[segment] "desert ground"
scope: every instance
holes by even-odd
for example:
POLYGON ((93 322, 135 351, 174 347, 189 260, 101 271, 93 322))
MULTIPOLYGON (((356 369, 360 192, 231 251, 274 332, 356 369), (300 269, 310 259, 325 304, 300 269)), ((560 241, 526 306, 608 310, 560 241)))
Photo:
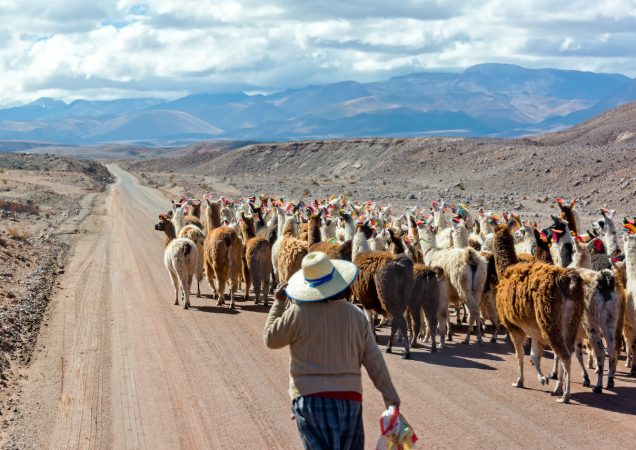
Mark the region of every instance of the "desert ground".
MULTIPOLYGON (((12 156, 19 162, 2 160, 1 199, 38 207, 37 214, 22 210, 4 214, 2 226, 2 262, 3 352, 8 357, 3 367, 1 447, 5 448, 298 448, 300 444, 287 397, 288 350, 272 351, 265 348, 261 336, 267 308, 239 299, 236 311, 217 306, 205 281, 202 299, 191 295, 192 310, 173 305, 172 288, 163 264, 163 234, 152 230, 158 214, 170 208, 170 198, 211 192, 229 195, 266 192, 292 198, 302 197, 345 192, 356 200, 371 199, 398 207, 410 204, 426 205, 432 199, 462 200, 496 209, 511 208, 541 223, 554 208, 556 195, 581 198, 584 217, 590 221, 599 206, 609 205, 624 214, 634 209, 633 146, 567 150, 555 165, 549 159, 555 148, 531 141, 493 141, 432 138, 421 140, 366 140, 257 145, 243 149, 107 164, 114 181, 96 165, 83 172, 86 162, 60 163, 67 160, 51 156, 12 156), (25 237, 13 236, 17 228, 26 232, 25 237)), ((529 372, 525 390, 511 387, 517 373, 511 344, 503 342, 464 346, 456 340, 433 355, 428 345, 412 350, 413 360, 401 360, 398 354, 386 354, 386 360, 402 401, 402 411, 415 429, 424 448, 572 448, 597 448, 601 439, 610 446, 630 446, 636 436, 633 425, 636 408, 636 384, 619 361, 615 389, 599 395, 582 386, 578 369, 574 369, 572 405, 556 404, 548 386, 541 386, 529 372)), ((381 397, 364 374, 364 415, 368 448, 373 448, 379 432, 376 421, 383 409, 381 397)), ((379 346, 385 348, 388 329, 380 328, 379 346)), ((543 365, 552 364, 549 351, 543 365)))

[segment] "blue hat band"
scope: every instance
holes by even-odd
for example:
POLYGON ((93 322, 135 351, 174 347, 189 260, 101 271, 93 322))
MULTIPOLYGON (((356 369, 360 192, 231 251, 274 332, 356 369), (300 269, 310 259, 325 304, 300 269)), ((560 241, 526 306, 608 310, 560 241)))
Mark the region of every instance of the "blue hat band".
POLYGON ((336 271, 335 267, 334 267, 330 274, 328 274, 320 278, 316 279, 306 279, 305 277, 305 282, 308 286, 312 288, 317 287, 328 282, 332 280, 335 272, 336 271))

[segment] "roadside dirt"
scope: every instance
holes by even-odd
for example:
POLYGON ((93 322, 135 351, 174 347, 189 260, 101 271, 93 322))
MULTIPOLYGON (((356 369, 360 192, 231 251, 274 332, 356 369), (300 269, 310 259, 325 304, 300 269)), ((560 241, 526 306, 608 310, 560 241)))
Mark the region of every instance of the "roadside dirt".
POLYGON ((19 420, 22 410, 20 399, 19 371, 30 363, 44 312, 53 293, 57 276, 63 273, 68 250, 78 236, 77 226, 91 210, 96 193, 102 190, 111 177, 104 167, 89 161, 78 162, 58 157, 0 153, 0 413, 0 437, 5 436, 15 420, 19 420))
MULTIPOLYGON (((290 400, 287 395, 289 350, 267 351, 261 337, 267 309, 239 300, 236 311, 214 306, 207 283, 203 285, 204 298, 191 298, 193 308, 187 311, 172 304, 172 288, 162 262, 162 235, 152 229, 159 213, 167 209, 170 201, 157 190, 142 185, 130 174, 114 166, 110 166, 118 181, 95 200, 94 212, 79 227, 82 237, 77 243, 51 303, 31 366, 20 371, 21 411, 2 444, 2 448, 300 448, 295 424, 289 420, 290 400)), ((427 347, 413 350, 411 361, 402 361, 397 354, 385 356, 402 401, 402 411, 417 431, 423 448, 596 448, 600 445, 631 448, 635 439, 636 393, 635 379, 627 377, 621 360, 614 390, 597 396, 581 386, 580 376, 574 371, 572 405, 559 405, 531 374, 532 368, 526 359, 527 389, 512 389, 517 370, 507 343, 463 346, 453 342, 444 350, 433 355, 427 347)), ((377 422, 383 406, 379 395, 364 375, 366 446, 373 449, 379 432, 377 422)), ((380 347, 386 345, 386 330, 380 333, 380 347)))

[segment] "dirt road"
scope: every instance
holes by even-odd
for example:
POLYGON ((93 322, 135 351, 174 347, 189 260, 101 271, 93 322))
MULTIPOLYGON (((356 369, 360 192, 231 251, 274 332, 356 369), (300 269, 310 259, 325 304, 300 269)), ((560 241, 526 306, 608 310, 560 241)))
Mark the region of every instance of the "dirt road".
MULTIPOLYGON (((139 185, 131 175, 115 166, 110 167, 118 182, 97 200, 95 212, 82 225, 83 238, 79 241, 41 333, 33 365, 24 371, 22 416, 14 428, 14 444, 22 448, 250 448, 255 449, 298 448, 300 444, 294 422, 290 421, 287 391, 288 350, 269 351, 261 341, 266 308, 240 301, 234 312, 206 298, 191 298, 193 308, 187 311, 172 304, 173 291, 162 261, 162 234, 153 230, 158 214, 170 204, 158 191, 139 185)), ((527 361, 527 390, 511 388, 516 375, 508 343, 463 346, 453 343, 445 350, 432 355, 427 348, 413 350, 413 361, 402 361, 397 354, 385 356, 403 401, 402 410, 415 428, 425 448, 497 448, 632 447, 636 436, 636 379, 626 377, 621 361, 615 391, 597 395, 580 386, 580 375, 574 376, 572 405, 557 405, 546 389, 538 384, 527 361)), ((377 420, 382 410, 381 398, 365 375, 365 422, 368 448, 373 448, 378 434, 377 420)))

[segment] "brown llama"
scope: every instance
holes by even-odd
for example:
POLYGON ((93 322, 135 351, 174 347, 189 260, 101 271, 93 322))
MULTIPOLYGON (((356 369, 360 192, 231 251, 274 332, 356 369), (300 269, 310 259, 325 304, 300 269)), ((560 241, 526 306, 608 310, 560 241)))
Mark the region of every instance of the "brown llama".
POLYGON ((417 339, 420 334, 422 314, 426 323, 427 331, 424 340, 431 338, 431 352, 437 352, 436 336, 439 329, 440 347, 444 349, 448 316, 448 285, 443 269, 439 267, 431 267, 421 263, 415 263, 413 267, 414 279, 414 288, 409 306, 409 316, 412 322, 412 334, 411 347, 417 347, 417 339))
POLYGON ((532 337, 532 359, 538 378, 542 385, 549 383, 549 378, 541 373, 540 360, 544 347, 550 346, 561 361, 559 369, 559 379, 552 395, 562 395, 557 402, 568 403, 570 398, 571 360, 574 350, 576 335, 584 310, 583 282, 576 269, 567 269, 543 263, 519 263, 514 248, 514 239, 507 225, 501 224, 495 228, 494 240, 495 260, 499 282, 496 297, 497 309, 500 319, 508 331, 515 348, 519 369, 519 376, 513 386, 524 387, 523 361, 526 336, 532 337))
POLYGON ((280 245, 276 261, 278 282, 281 283, 286 283, 292 275, 301 269, 301 264, 302 260, 308 253, 307 242, 296 237, 296 221, 295 216, 291 215, 286 217, 282 233, 280 245))
POLYGON ((270 286, 270 276, 272 271, 271 254, 271 243, 264 237, 260 236, 256 236, 256 229, 255 222, 253 217, 247 217, 242 213, 241 229, 243 236, 244 245, 243 258, 243 275, 245 282, 245 300, 248 299, 250 287, 253 283, 255 296, 254 304, 259 304, 262 291, 264 299, 264 306, 268 307, 268 294, 270 286))
POLYGON ((407 310, 414 287, 413 263, 406 255, 398 256, 388 252, 364 252, 356 255, 354 262, 358 267, 359 273, 352 286, 352 294, 362 305, 367 313, 370 323, 373 325, 372 312, 391 317, 391 335, 385 352, 391 353, 393 341, 398 327, 404 337, 405 350, 401 358, 409 360, 410 356, 407 325, 404 315, 407 310))
POLYGON ((242 245, 239 237, 233 228, 221 225, 221 207, 219 203, 206 199, 207 207, 206 213, 207 217, 207 234, 204 246, 205 258, 204 257, 206 278, 217 295, 217 305, 224 305, 226 283, 230 282, 230 309, 235 308, 234 294, 238 287, 242 270, 242 245), (215 278, 217 283, 215 287, 215 278))

